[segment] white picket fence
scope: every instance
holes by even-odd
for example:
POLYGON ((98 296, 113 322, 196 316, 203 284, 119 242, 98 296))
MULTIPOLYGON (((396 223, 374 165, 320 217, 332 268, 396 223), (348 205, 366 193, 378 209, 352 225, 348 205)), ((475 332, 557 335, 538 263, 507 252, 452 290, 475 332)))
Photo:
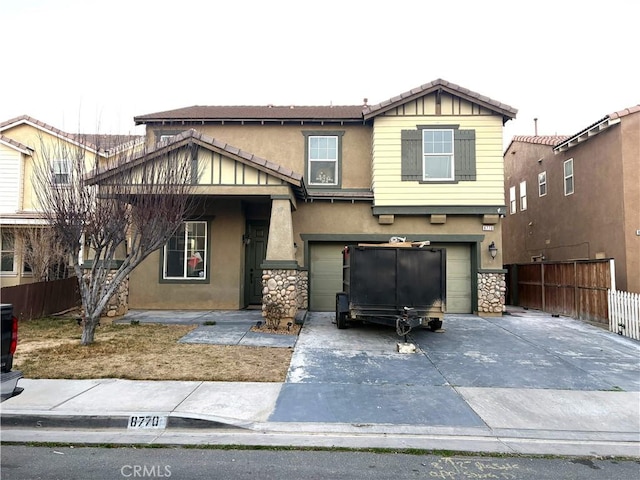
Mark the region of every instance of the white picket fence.
POLYGON ((613 290, 608 289, 609 330, 632 339, 640 340, 640 294, 613 290))

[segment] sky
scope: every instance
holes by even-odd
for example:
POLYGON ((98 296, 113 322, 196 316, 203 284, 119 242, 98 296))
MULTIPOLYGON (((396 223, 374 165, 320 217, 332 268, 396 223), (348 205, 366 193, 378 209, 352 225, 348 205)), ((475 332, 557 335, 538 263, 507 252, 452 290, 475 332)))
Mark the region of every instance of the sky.
POLYGON ((0 41, 4 51, 0 88, 0 122, 25 114, 69 132, 98 133, 145 133, 132 122, 135 116, 194 105, 360 105, 366 97, 372 105, 439 78, 481 94, 518 109, 517 117, 504 125, 505 148, 514 135, 533 135, 535 117, 539 135, 574 134, 610 113, 640 104, 640 69, 637 28, 640 6, 638 0, 554 0, 458 0, 454 1, 410 0, 325 0, 321 1, 265 0, 0 0, 0 41))

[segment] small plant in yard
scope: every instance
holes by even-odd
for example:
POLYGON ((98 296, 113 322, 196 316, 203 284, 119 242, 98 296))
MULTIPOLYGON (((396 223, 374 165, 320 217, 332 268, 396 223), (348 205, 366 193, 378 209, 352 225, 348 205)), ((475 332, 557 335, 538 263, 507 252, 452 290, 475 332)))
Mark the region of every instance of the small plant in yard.
POLYGON ((266 304, 264 310, 264 314, 266 321, 266 327, 272 330, 276 330, 280 327, 280 322, 284 315, 284 308, 280 304, 273 302, 266 304))

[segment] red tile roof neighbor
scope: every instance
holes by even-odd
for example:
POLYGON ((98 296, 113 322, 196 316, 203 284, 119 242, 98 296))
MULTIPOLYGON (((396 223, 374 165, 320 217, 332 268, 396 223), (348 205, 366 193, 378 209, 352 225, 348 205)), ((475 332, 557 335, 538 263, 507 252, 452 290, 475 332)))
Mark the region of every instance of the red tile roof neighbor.
POLYGON ((511 142, 519 142, 537 144, 541 144, 545 145, 554 146, 559 143, 560 143, 570 137, 564 135, 548 135, 544 136, 514 136, 511 142))
POLYGON ((614 119, 618 118, 623 117, 630 114, 640 112, 640 104, 634 106, 615 112, 608 115, 609 119, 614 119))

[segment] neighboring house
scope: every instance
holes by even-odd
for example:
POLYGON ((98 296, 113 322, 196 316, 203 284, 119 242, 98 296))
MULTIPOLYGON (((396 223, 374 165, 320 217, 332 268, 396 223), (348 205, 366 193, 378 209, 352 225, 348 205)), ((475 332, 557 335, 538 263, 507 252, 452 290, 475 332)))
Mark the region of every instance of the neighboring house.
POLYGON ((583 259, 614 258, 616 289, 640 293, 640 105, 607 115, 572 136, 515 136, 504 154, 505 172, 505 191, 510 209, 503 226, 503 261, 505 265, 545 260, 556 261, 583 259))
MULTIPOLYGON (((147 156, 119 168, 136 168, 159 152, 189 148, 198 171, 196 193, 200 205, 163 249, 149 256, 130 276, 129 307, 141 309, 238 309, 275 302, 287 309, 291 317, 299 307, 328 312, 335 310, 335 294, 342 290, 342 248, 347 244, 361 242, 387 242, 393 236, 430 241, 432 246, 447 248, 447 312, 500 315, 504 306, 504 275, 501 246, 501 219, 505 212, 502 146, 503 124, 517 115, 514 108, 445 81, 438 79, 376 105, 334 106, 195 106, 135 117, 135 123, 147 126, 147 156), (494 259, 488 246, 497 246, 494 259)), ((99 182, 108 178, 110 171, 95 178, 99 182)))
POLYGON ((133 145, 136 141, 140 144, 140 137, 133 136, 93 135, 71 134, 28 116, 24 115, 0 123, 0 168, 2 172, 0 179, 0 221, 1 239, 0 243, 1 255, 0 282, 3 287, 34 282, 30 267, 24 260, 25 247, 21 243, 20 229, 46 226, 47 222, 44 218, 33 187, 32 177, 34 170, 34 162, 43 161, 51 162, 50 168, 56 182, 63 184, 68 181, 72 158, 76 149, 82 149, 86 154, 85 158, 90 166, 96 158, 107 159, 111 153, 97 145, 133 145))

